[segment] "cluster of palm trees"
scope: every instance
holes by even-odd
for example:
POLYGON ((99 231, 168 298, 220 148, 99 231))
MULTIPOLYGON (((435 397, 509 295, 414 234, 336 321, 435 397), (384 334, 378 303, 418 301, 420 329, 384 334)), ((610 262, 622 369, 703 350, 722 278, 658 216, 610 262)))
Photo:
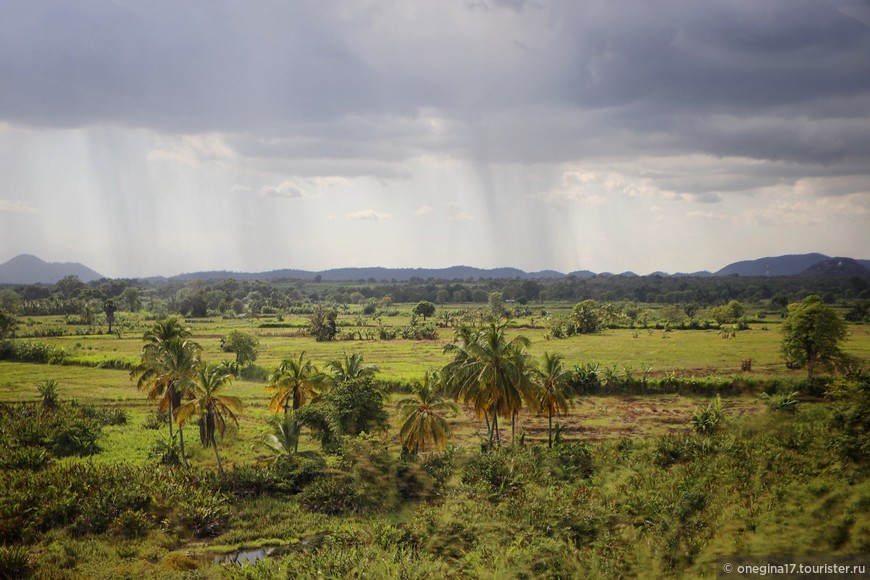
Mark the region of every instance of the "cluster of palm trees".
POLYGON ((237 413, 244 407, 240 398, 221 393, 234 376, 226 370, 225 365, 208 364, 201 359, 202 347, 190 339, 192 330, 183 326, 179 318, 172 317, 158 322, 144 335, 145 344, 142 351, 140 364, 130 374, 138 379, 137 386, 146 392, 148 399, 157 402, 159 410, 168 411, 170 441, 174 441, 174 423, 178 426, 178 436, 181 459, 184 465, 188 466, 185 450, 183 428, 190 419, 196 418, 199 428, 200 440, 203 445, 214 449, 219 469, 224 472, 216 441, 216 434, 223 436, 229 423, 238 425, 237 413))
POLYGON ((457 406, 448 397, 469 407, 478 418, 483 418, 487 428, 487 443, 489 447, 501 443, 499 418, 510 418, 512 443, 516 440, 516 425, 519 412, 524 408, 548 417, 548 447, 553 446, 553 416, 569 412, 572 402, 571 371, 566 368, 562 355, 545 353, 539 368, 526 350, 529 345, 528 339, 520 335, 508 340, 505 325, 493 323, 481 328, 460 327, 456 332, 453 343, 446 346, 444 352, 453 355, 453 360, 439 371, 428 371, 422 382, 413 385, 413 396, 398 401, 401 424, 400 437, 405 450, 414 453, 428 449, 444 450, 451 430, 444 414, 457 411, 457 406))
POLYGON ((537 367, 527 351, 529 340, 521 335, 508 340, 504 324, 491 323, 480 329, 461 328, 457 330, 453 343, 445 347, 445 352, 453 355, 454 360, 446 365, 441 373, 445 389, 456 400, 469 406, 477 417, 484 419, 487 429, 487 442, 490 447, 501 442, 499 418, 509 418, 511 423, 511 440, 515 442, 518 413, 524 408, 544 414, 548 417, 548 446, 553 447, 553 419, 555 415, 568 412, 571 406, 570 371, 565 368, 563 357, 558 354, 544 353, 541 368, 537 367))
MULTIPOLYGON (((459 411, 455 401, 466 405, 486 423, 488 447, 501 443, 500 420, 510 419, 511 441, 515 442, 518 413, 524 408, 548 416, 548 445, 553 445, 553 417, 571 409, 570 373, 560 355, 545 353, 539 368, 527 352, 529 341, 521 335, 508 339, 504 325, 493 323, 481 328, 460 327, 453 342, 443 349, 454 358, 439 371, 430 370, 412 388, 411 396, 398 400, 399 433, 403 448, 410 453, 444 450, 451 430, 445 415, 459 411)), ((182 462, 186 465, 183 426, 195 417, 199 428, 201 444, 214 449, 219 469, 223 471, 215 435, 223 436, 229 424, 238 425, 237 413, 242 409, 242 399, 222 393, 233 377, 232 368, 226 364, 207 364, 201 359, 202 349, 177 317, 157 322, 145 335, 140 364, 132 373, 149 398, 169 414, 170 441, 174 439, 176 425, 182 462)), ((366 365, 361 355, 344 353, 342 358, 327 363, 327 372, 321 372, 303 352, 282 360, 270 375, 266 391, 272 395, 268 407, 274 414, 272 431, 261 442, 278 456, 291 456, 297 453, 302 424, 296 413, 305 405, 315 401, 335 383, 374 376, 380 370, 374 365, 366 365)), ((384 401, 388 399, 388 392, 381 392, 384 401)))

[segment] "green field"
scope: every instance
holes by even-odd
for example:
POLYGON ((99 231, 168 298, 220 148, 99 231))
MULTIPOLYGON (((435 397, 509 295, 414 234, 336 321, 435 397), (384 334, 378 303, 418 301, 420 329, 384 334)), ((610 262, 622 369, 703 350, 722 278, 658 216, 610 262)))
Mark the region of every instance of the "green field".
MULTIPOLYGON (((538 360, 545 352, 561 352, 568 366, 597 363, 602 373, 661 381, 668 375, 700 387, 702 395, 642 391, 576 397, 570 414, 557 417, 565 452, 588 454, 577 457, 547 451, 547 418, 524 411, 517 417, 516 434, 524 444, 511 449, 509 420, 500 425, 507 450, 489 456, 478 451, 487 434, 484 422, 465 408, 448 417, 452 432, 449 470, 421 473, 421 466, 440 461, 437 455, 402 464, 395 402, 404 395, 396 391, 384 405, 390 414, 390 429, 349 445, 351 455, 328 456, 324 482, 348 482, 363 507, 330 512, 311 507, 318 483, 299 494, 214 492, 219 508, 208 508, 209 497, 194 494, 190 508, 198 519, 224 513, 219 532, 198 535, 171 509, 163 520, 123 512, 100 534, 77 532, 82 516, 14 542, 0 554, 0 577, 16 546, 24 546, 28 568, 38 576, 83 577, 459 577, 712 577, 716 554, 789 552, 789 546, 801 553, 867 553, 870 549, 870 493, 861 463, 847 463, 827 444, 832 404, 804 393, 798 413, 776 413, 757 397, 763 388, 785 394, 805 379, 805 370, 787 370, 780 355, 779 321, 753 323, 742 331, 637 329, 619 328, 561 339, 550 338, 538 319, 514 319, 510 333, 531 339, 530 353, 538 360), (742 385, 725 393, 725 427, 713 438, 693 434, 691 419, 725 383, 742 385), (218 561, 222 556, 263 546, 275 555, 244 567, 218 561), (401 474, 419 472, 420 488, 408 493, 401 474), (578 469, 578 457, 587 470, 565 477, 563 469, 578 469), (740 370, 745 359, 752 359, 751 371, 740 370)), ((153 449, 168 436, 166 427, 152 428, 154 407, 135 386, 128 370, 102 367, 136 364, 150 320, 128 317, 118 334, 46 336, 71 331, 59 317, 33 317, 22 322, 20 333, 68 352, 65 364, 40 364, 0 361, 0 403, 39 402, 36 382, 55 379, 62 404, 122 409, 127 422, 104 427, 94 456, 60 458, 42 472, 48 479, 75 469, 154 469, 153 449)), ((306 317, 292 315, 284 319, 188 320, 206 361, 229 360, 233 354, 220 351, 220 338, 235 329, 257 336, 262 350, 256 364, 271 370, 282 358, 304 351, 319 368, 346 353, 357 353, 380 368, 379 379, 407 385, 451 360, 441 350, 451 341, 454 327, 439 328, 438 340, 340 340, 320 343, 302 333, 306 317)), ((235 379, 229 391, 245 402, 239 423, 218 445, 230 478, 267 477, 266 450, 258 443, 268 427, 266 382, 235 379)), ((217 466, 213 452, 200 446, 195 426, 184 429, 188 455, 195 477, 214 482, 217 466)), ((870 361, 870 326, 850 325, 845 351, 865 362, 870 361)), ((340 333, 376 331, 379 322, 349 312, 339 317, 340 333)), ((408 324, 410 305, 400 305, 398 316, 384 317, 379 323, 396 328, 408 324)), ((2 475, 12 490, 28 483, 12 470, 2 475)), ((306 430, 299 451, 321 450, 306 430)), ((9 519, 15 508, 0 502, 0 511, 9 519)), ((14 538, 16 532, 0 527, 0 536, 14 538)), ((341 497, 342 489, 331 489, 326 497, 341 497)), ((216 483, 199 483, 195 489, 206 490, 216 483)))
MULTIPOLYGON (((781 336, 778 321, 753 323, 748 330, 726 333, 716 330, 611 329, 588 335, 577 335, 563 339, 546 338, 548 332, 537 319, 522 318, 511 321, 511 334, 521 334, 531 340, 530 353, 538 357, 545 352, 559 352, 570 365, 594 362, 604 367, 617 367, 621 370, 627 365, 637 370, 650 364, 656 377, 668 372, 699 376, 722 375, 727 376, 739 373, 742 361, 751 357, 753 371, 757 376, 800 379, 802 372, 787 370, 780 353, 781 336)), ((278 324, 275 319, 266 318, 251 320, 195 319, 187 321, 193 331, 193 339, 203 346, 205 359, 215 361, 232 358, 232 354, 221 352, 220 338, 235 329, 252 334, 260 340, 261 352, 256 364, 271 368, 284 357, 304 351, 318 366, 340 357, 343 352, 362 354, 368 364, 377 364, 381 370, 380 378, 391 381, 408 382, 416 380, 428 369, 441 367, 450 360, 442 352, 443 346, 451 342, 455 326, 438 328, 438 340, 342 340, 319 342, 304 334, 306 317, 291 316, 279 323, 294 326, 286 328, 262 328, 261 325, 278 324)), ((133 364, 138 360, 142 345, 142 334, 149 324, 147 320, 128 317, 128 323, 122 328, 121 335, 51 336, 29 339, 61 347, 68 352, 71 363, 94 366, 114 360, 133 364)), ((844 351, 865 360, 870 360, 870 325, 850 325, 844 351)), ((25 337, 54 328, 70 332, 75 330, 64 326, 62 317, 30 317, 19 333, 25 337)), ((348 314, 339 317, 339 333, 377 331, 377 322, 370 317, 348 314)), ((381 318, 386 327, 397 328, 408 324, 411 305, 403 305, 398 316, 381 318)), ((0 385, 6 384, 6 373, 0 375, 0 385)))

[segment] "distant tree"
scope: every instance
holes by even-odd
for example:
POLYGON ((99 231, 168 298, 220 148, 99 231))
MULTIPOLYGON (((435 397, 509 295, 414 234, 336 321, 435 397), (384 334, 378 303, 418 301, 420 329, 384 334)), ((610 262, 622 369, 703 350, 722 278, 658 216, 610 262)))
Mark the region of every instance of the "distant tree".
POLYGON ((600 328, 601 322, 599 311, 599 305, 595 300, 587 299, 576 304, 573 308, 572 314, 576 327, 576 332, 582 334, 594 333, 600 328))
POLYGON ((669 324, 678 324, 684 320, 686 316, 685 310, 676 305, 667 305, 661 309, 659 314, 663 320, 669 324))
POLYGON ((129 312, 137 312, 142 308, 140 294, 138 289, 134 287, 128 287, 121 293, 119 301, 122 306, 129 312))
POLYGON ((435 305, 428 301, 423 300, 418 303, 413 310, 413 313, 423 317, 425 323, 427 317, 434 315, 436 309, 435 305))
POLYGON ((320 304, 316 304, 309 318, 309 330, 318 342, 329 341, 334 340, 337 333, 337 311, 333 308, 320 304))
POLYGON ((377 310, 378 304, 377 299, 373 298, 369 298, 366 302, 362 310, 363 314, 370 316, 375 314, 377 310))
POLYGON ((779 293, 771 298, 771 305, 782 311, 784 315, 787 311, 789 302, 788 298, 784 293, 779 293))
POLYGON ((103 303, 103 310, 106 316, 108 327, 108 333, 111 334, 113 325, 115 321, 115 313, 118 309, 117 306, 113 300, 109 299, 103 303))
POLYGON ((330 361, 327 365, 333 378, 333 382, 340 382, 373 377, 380 371, 378 365, 365 365, 363 355, 355 354, 348 355, 345 351, 340 359, 330 361))
POLYGON ((341 428, 341 433, 349 435, 358 435, 363 432, 384 431, 388 426, 388 414, 383 405, 382 391, 371 376, 363 376, 356 378, 342 381, 336 384, 323 398, 324 403, 329 406, 333 419, 341 428))
POLYGON ((736 322, 745 314, 745 308, 740 302, 733 300, 724 305, 711 308, 708 311, 708 316, 714 320, 718 324, 727 324, 736 322))
POLYGON ((121 280, 104 280, 99 286, 99 290, 104 297, 109 298, 115 298, 120 295, 127 286, 125 282, 121 280))
POLYGON ((0 310, 9 312, 10 313, 17 313, 22 300, 18 293, 10 289, 7 288, 0 291, 0 310))
POLYGON ((255 337, 249 334, 237 330, 233 330, 221 339, 221 347, 224 352, 230 352, 235 353, 236 359, 236 363, 241 366, 247 366, 256 361, 259 353, 259 340, 255 337))
POLYGON ((844 354, 840 349, 840 344, 846 339, 847 333, 846 324, 832 307, 825 304, 818 295, 810 295, 801 302, 789 305, 788 314, 782 325, 783 340, 782 345, 782 353, 788 365, 799 368, 807 367, 807 379, 811 380, 817 366, 830 368, 836 363, 844 359, 844 354))
POLYGON ((75 296, 85 285, 77 276, 69 275, 64 277, 56 283, 56 288, 64 298, 70 298, 75 296))
POLYGON ((447 288, 440 288, 436 293, 435 301, 439 304, 443 304, 449 302, 451 294, 447 288))
POLYGON ((548 447, 552 448, 553 440, 553 429, 552 420, 554 415, 567 413, 571 405, 571 380, 573 373, 564 367, 564 358, 558 354, 545 353, 542 368, 537 371, 538 396, 540 409, 548 416, 548 447))
POLYGON ((0 310, 0 339, 14 337, 18 327, 18 320, 10 313, 0 310))
POLYGON ((493 292, 488 295, 488 305, 491 316, 495 319, 499 319, 506 314, 506 310, 502 292, 493 292))
POLYGON ((338 449, 342 435, 356 436, 363 432, 369 433, 386 430, 389 425, 387 412, 384 408, 382 394, 378 384, 370 377, 362 377, 354 379, 345 380, 335 383, 330 390, 318 398, 316 402, 301 407, 295 414, 298 420, 310 429, 313 437, 320 442, 324 450, 334 451, 338 449))

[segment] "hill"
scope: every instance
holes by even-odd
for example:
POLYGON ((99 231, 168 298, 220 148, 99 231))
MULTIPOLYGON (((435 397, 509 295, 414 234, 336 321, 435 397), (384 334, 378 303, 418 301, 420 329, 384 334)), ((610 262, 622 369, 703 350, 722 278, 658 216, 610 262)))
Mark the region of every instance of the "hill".
POLYGON ((0 265, 0 284, 33 284, 37 283, 52 284, 69 275, 76 276, 83 282, 88 282, 104 278, 101 274, 79 263, 49 263, 33 255, 21 254, 0 265))
POLYGON ((817 262, 802 272, 801 275, 816 276, 865 276, 870 274, 870 270, 858 261, 850 258, 840 257, 836 257, 817 262))
POLYGON ((716 276, 738 275, 743 276, 787 276, 801 274, 818 262, 829 259, 826 255, 815 253, 795 255, 787 255, 775 257, 765 257, 753 260, 739 261, 728 265, 716 272, 716 276))
POLYGON ((173 278, 182 280, 197 279, 201 280, 226 278, 267 280, 286 279, 313 280, 318 276, 324 281, 370 280, 407 281, 414 279, 462 280, 475 279, 510 279, 514 278, 529 279, 556 278, 565 277, 562 273, 550 270, 529 273, 515 268, 506 268, 484 269, 466 266, 455 266, 447 268, 434 269, 428 268, 390 268, 378 267, 356 268, 338 268, 318 272, 294 269, 282 269, 256 273, 245 273, 222 271, 212 271, 181 274, 173 278))

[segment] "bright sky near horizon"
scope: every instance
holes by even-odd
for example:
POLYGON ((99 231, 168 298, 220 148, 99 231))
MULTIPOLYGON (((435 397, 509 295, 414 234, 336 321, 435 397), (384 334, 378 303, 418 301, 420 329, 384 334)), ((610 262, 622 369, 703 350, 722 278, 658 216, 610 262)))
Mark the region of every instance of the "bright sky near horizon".
POLYGON ((50 261, 79 261, 110 277, 165 275, 212 269, 259 271, 279 268, 513 266, 526 270, 672 272, 718 269, 735 260, 815 251, 834 256, 870 257, 870 3, 864 0, 625 1, 527 0, 213 1, 9 0, 0 4, 0 262, 26 252, 50 261))

